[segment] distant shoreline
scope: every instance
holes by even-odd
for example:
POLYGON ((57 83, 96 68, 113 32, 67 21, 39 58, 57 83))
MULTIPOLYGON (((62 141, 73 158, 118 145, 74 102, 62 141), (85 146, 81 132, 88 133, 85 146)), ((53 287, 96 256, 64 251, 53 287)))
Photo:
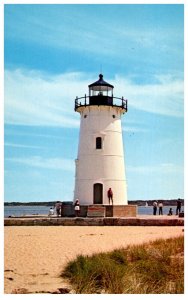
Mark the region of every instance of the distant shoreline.
MULTIPOLYGON (((155 199, 151 200, 132 200, 128 201, 128 204, 136 205, 141 206, 146 206, 146 202, 148 206, 152 206, 154 201, 162 201, 164 206, 176 206, 177 202, 178 199, 164 200, 166 199, 155 199)), ((57 201, 49 201, 47 202, 4 202, 4 206, 54 206, 57 201)), ((71 204, 73 202, 71 201, 61 201, 67 204, 71 204)), ((182 204, 183 207, 184 205, 184 199, 178 198, 181 200, 182 204)))

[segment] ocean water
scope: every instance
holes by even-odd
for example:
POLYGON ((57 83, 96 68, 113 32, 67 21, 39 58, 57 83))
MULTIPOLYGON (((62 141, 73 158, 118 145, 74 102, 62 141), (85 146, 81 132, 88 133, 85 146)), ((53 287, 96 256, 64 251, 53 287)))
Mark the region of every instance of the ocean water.
MULTIPOLYGON (((50 207, 51 206, 4 206, 4 217, 14 216, 33 215, 47 215, 49 211, 50 207)), ((138 215, 152 215, 153 213, 153 207, 151 206, 146 207, 144 206, 138 206, 138 215)), ((164 206, 163 209, 163 215, 167 215, 169 210, 170 206, 164 206)), ((177 213, 176 212, 176 206, 171 206, 171 207, 173 210, 173 214, 177 213)), ((182 205, 182 210, 183 212, 184 208, 182 205)))
MULTIPOLYGON (((142 206, 138 206, 138 215, 153 215, 153 206, 147 206, 149 207, 142 206)), ((177 214, 176 213, 176 206, 164 206, 163 209, 163 215, 167 215, 169 211, 169 210, 171 207, 173 211, 173 215, 177 214)), ((182 206, 181 209, 181 211, 184 211, 184 206, 182 206)), ((157 208, 157 214, 158 216, 158 211, 159 211, 157 208)))
POLYGON ((33 215, 44 215, 48 214, 50 207, 46 206, 4 206, 4 217, 13 216, 33 215))

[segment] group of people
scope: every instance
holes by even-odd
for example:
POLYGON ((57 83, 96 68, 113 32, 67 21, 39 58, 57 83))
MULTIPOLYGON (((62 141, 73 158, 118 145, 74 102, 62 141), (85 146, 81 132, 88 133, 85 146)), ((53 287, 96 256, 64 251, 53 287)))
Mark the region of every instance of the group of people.
MULTIPOLYGON (((56 214, 57 217, 59 217, 63 215, 63 203, 62 203, 59 201, 58 200, 54 207, 51 207, 49 211, 49 214, 47 215, 52 216, 56 214)), ((77 198, 74 204, 75 216, 79 216, 80 208, 79 200, 77 198)))
MULTIPOLYGON (((159 203, 156 201, 154 201, 153 204, 153 215, 156 215, 157 213, 158 208, 159 210, 159 215, 163 215, 163 205, 162 201, 159 201, 159 203)), ((177 200, 176 215, 178 215, 181 211, 181 200, 179 199, 177 200)), ((173 210, 174 209, 170 208, 168 213, 169 217, 171 215, 173 215, 173 210)))
MULTIPOLYGON (((57 201, 54 208, 51 207, 49 211, 49 216, 51 216, 55 214, 55 209, 56 211, 57 218, 63 215, 62 213, 63 211, 63 203, 62 203, 59 201, 57 201)), ((163 202, 161 201, 154 201, 153 204, 153 215, 157 215, 157 210, 159 215, 163 215, 163 202)), ((74 206, 75 216, 78 217, 79 217, 80 213, 80 206, 79 199, 76 199, 74 206)), ((112 206, 113 204, 113 192, 111 188, 109 188, 107 192, 107 196, 109 201, 109 206, 111 202, 112 206)), ((179 199, 177 200, 176 215, 178 215, 181 211, 181 200, 179 199)), ((170 208, 168 214, 169 216, 173 215, 173 210, 174 209, 170 208)))
MULTIPOLYGON (((59 201, 58 200, 54 207, 51 207, 49 211, 49 214, 47 215, 51 216, 55 215, 56 212, 57 217, 59 217, 63 215, 63 203, 62 203, 59 201)), ((73 203, 74 207, 75 215, 77 218, 80 214, 80 206, 79 199, 76 199, 74 205, 73 203)), ((107 196, 109 201, 109 206, 111 202, 112 206, 113 204, 113 193, 111 188, 109 188, 107 192, 107 196)))
POLYGON ((56 212, 57 217, 60 217, 61 215, 62 207, 62 203, 59 201, 58 200, 54 207, 51 207, 49 211, 49 214, 47 215, 52 216, 55 214, 55 210, 56 212))
POLYGON ((153 204, 153 215, 156 215, 157 213, 157 209, 159 209, 159 215, 163 215, 163 204, 161 200, 159 203, 156 201, 154 201, 153 204))

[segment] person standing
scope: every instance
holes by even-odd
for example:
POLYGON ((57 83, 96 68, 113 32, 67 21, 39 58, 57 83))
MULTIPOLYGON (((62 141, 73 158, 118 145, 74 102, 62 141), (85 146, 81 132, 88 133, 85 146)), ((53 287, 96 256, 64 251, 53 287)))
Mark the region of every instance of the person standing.
POLYGON ((75 214, 76 217, 78 217, 80 212, 80 206, 79 199, 76 199, 74 206, 75 214))
POLYGON ((109 206, 110 205, 110 201, 111 201, 113 206, 113 193, 111 188, 110 187, 107 193, 108 198, 109 202, 109 206))
POLYGON ((159 215, 163 215, 163 204, 160 200, 158 207, 159 205, 159 215))
POLYGON ((177 216, 181 211, 181 201, 179 198, 177 201, 176 214, 177 216))
POLYGON ((153 215, 156 215, 157 211, 157 202, 155 200, 153 203, 153 215))
POLYGON ((59 217, 61 214, 61 202, 59 201, 57 201, 56 205, 55 205, 57 217, 59 217))

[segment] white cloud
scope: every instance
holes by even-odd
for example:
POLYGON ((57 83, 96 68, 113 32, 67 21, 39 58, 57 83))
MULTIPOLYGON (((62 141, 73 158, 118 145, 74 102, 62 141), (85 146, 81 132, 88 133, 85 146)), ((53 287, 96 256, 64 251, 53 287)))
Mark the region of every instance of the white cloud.
POLYGON ((4 143, 4 146, 8 147, 19 148, 26 148, 37 149, 46 148, 41 146, 26 145, 22 144, 8 143, 4 143))
POLYGON ((139 127, 124 126, 122 126, 122 131, 125 132, 135 133, 138 132, 148 132, 148 129, 143 128, 139 127))
POLYGON ((164 115, 179 117, 183 117, 184 94, 184 90, 183 81, 177 78, 175 78, 169 75, 165 76, 162 75, 155 78, 159 81, 157 83, 149 84, 136 84, 124 78, 117 76, 113 83, 116 84, 116 88, 120 94, 124 94, 129 99, 128 104, 136 108, 137 109, 153 113, 156 113, 164 115))
MULTIPOLYGON (((99 57, 103 56, 103 59, 118 56, 124 63, 129 58, 136 55, 129 50, 133 47, 138 50, 136 59, 139 59, 142 48, 149 48, 148 56, 153 57, 153 53, 158 54, 158 48, 160 45, 160 52, 171 53, 181 45, 183 40, 183 31, 178 22, 171 23, 171 26, 164 26, 162 19, 159 24, 154 16, 152 19, 153 12, 149 9, 149 19, 143 17, 148 14, 147 8, 131 11, 127 10, 126 6, 118 7, 114 7, 115 10, 112 18, 111 11, 112 7, 100 5, 100 9, 96 6, 85 7, 83 6, 54 6, 50 7, 46 6, 38 7, 32 7, 32 10, 27 7, 6 7, 5 12, 5 20, 6 38, 13 39, 19 38, 19 40, 55 48, 72 50, 77 51, 94 56, 99 55, 99 57), (104 10, 104 12, 101 19, 101 10, 104 10), (132 24, 134 18, 134 27, 132 24), (152 49, 152 55, 150 53, 152 49), (126 59, 124 57, 126 54, 126 59)), ((171 12, 165 7, 164 12, 166 15, 171 12)))
POLYGON ((159 173, 161 176, 161 174, 178 173, 182 173, 183 175, 183 167, 179 165, 176 165, 172 163, 161 163, 161 164, 150 166, 127 166, 126 168, 127 172, 143 174, 148 174, 159 173))
MULTIPOLYGON (((74 112, 74 100, 76 96, 84 96, 87 91, 88 84, 92 82, 94 77, 84 73, 68 73, 60 75, 53 75, 45 74, 35 71, 29 71, 18 69, 16 70, 9 70, 5 71, 5 123, 15 124, 36 125, 52 126, 75 127, 79 127, 79 115, 74 112)), ((136 84, 132 81, 122 77, 116 76, 115 80, 108 80, 115 86, 114 95, 119 96, 126 95, 129 101, 129 106, 141 110, 153 113, 178 117, 183 117, 183 81, 170 76, 157 76, 158 83, 152 84, 136 84)))
POLYGON ((82 85, 79 84, 81 79, 76 76, 78 75, 73 73, 65 75, 46 76, 42 73, 31 71, 30 73, 23 70, 5 71, 5 123, 19 124, 55 126, 72 127, 77 127, 79 124, 78 114, 74 113, 74 101, 76 94, 80 91, 83 95, 82 85))
POLYGON ((4 160, 11 162, 12 163, 17 163, 26 165, 33 168, 40 168, 51 169, 68 171, 73 172, 74 170, 74 161, 71 159, 53 158, 43 158, 39 156, 30 156, 32 157, 24 158, 8 158, 4 160))

